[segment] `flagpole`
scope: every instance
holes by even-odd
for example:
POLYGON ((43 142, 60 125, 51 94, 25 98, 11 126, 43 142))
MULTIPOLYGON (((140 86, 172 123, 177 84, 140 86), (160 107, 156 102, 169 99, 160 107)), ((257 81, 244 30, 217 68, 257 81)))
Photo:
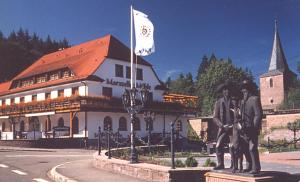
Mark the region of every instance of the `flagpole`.
POLYGON ((131 4, 131 23, 130 32, 131 36, 130 34, 131 40, 130 42, 131 46, 131 89, 133 89, 133 13, 132 15, 133 9, 131 4))

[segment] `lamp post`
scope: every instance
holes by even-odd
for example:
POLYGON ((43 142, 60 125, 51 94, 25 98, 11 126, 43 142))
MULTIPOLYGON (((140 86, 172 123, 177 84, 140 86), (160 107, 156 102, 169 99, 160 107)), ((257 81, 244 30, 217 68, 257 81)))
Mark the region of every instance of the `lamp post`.
POLYGON ((144 106, 148 101, 149 99, 149 92, 147 89, 143 88, 139 91, 134 87, 130 89, 125 89, 125 91, 123 95, 122 94, 122 99, 123 105, 126 110, 130 115, 131 124, 130 127, 130 139, 131 143, 130 150, 130 163, 137 163, 138 161, 138 155, 137 151, 135 147, 134 138, 134 127, 133 129, 134 124, 134 120, 136 116, 136 115, 144 106), (141 102, 138 102, 138 92, 140 98, 139 98, 141 102))
POLYGON ((148 152, 150 152, 151 136, 151 131, 153 128, 153 122, 155 119, 155 113, 150 111, 147 112, 146 110, 144 113, 144 119, 146 123, 146 127, 148 131, 148 152), (152 122, 152 127, 150 127, 151 125, 152 122))

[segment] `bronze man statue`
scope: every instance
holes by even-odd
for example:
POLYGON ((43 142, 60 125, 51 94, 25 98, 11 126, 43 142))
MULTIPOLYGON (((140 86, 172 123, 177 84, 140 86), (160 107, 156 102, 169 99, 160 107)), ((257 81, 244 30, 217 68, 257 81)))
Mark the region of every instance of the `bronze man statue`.
MULTIPOLYGON (((230 110, 233 109, 233 104, 230 93, 231 91, 232 84, 228 81, 226 81, 226 82, 222 84, 217 88, 217 92, 221 92, 222 90, 223 97, 222 97, 216 101, 214 108, 213 120, 218 127, 219 127, 217 136, 216 153, 218 165, 213 169, 217 170, 224 169, 224 146, 228 140, 228 138, 231 144, 232 142, 232 129, 234 117, 233 112, 230 110)), ((229 145, 230 150, 229 148, 231 155, 232 153, 232 145, 229 145)))
POLYGON ((262 114, 262 109, 260 99, 256 96, 253 95, 254 89, 254 83, 250 81, 246 80, 242 82, 242 90, 243 97, 241 103, 241 118, 243 127, 243 131, 246 139, 247 146, 246 146, 249 151, 251 158, 251 163, 252 165, 247 169, 246 170, 251 174, 255 174, 259 173, 261 169, 258 150, 258 137, 260 130, 261 126, 262 114))

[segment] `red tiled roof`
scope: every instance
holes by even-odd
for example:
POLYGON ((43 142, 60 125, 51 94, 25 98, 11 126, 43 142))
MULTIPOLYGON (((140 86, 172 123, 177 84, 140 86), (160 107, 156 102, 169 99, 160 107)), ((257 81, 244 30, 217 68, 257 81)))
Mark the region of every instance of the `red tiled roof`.
MULTIPOLYGON (((107 36, 80 44, 63 50, 48 54, 42 57, 36 61, 30 66, 10 81, 0 84, 0 96, 13 93, 50 86, 86 79, 96 71, 106 58, 113 58, 130 62, 130 49, 118 40, 111 35, 107 35, 107 36), (12 82, 16 80, 27 78, 32 76, 57 70, 64 68, 69 68, 73 72, 75 76, 70 77, 57 80, 50 81, 43 83, 30 85, 30 86, 13 89, 9 89, 12 82)), ((145 65, 150 66, 152 65, 140 57, 138 57, 138 64, 142 64, 145 65)))

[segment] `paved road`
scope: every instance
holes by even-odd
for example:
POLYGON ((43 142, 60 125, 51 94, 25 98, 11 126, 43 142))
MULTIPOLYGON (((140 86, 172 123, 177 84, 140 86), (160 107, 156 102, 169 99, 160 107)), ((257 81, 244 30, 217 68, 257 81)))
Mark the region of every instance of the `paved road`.
POLYGON ((36 181, 43 182, 52 181, 47 177, 47 173, 53 166, 70 161, 74 161, 82 159, 91 159, 92 153, 95 151, 85 150, 68 149, 54 150, 29 149, 26 151, 22 151, 25 149, 13 149, 0 147, 0 182, 21 182, 36 181))

